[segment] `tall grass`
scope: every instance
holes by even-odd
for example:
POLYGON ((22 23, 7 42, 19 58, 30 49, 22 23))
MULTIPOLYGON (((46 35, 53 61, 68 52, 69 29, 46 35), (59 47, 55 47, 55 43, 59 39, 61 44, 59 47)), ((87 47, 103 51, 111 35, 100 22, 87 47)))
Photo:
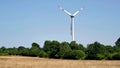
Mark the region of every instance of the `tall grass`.
POLYGON ((115 61, 111 60, 113 61, 101 60, 100 61, 94 60, 64 60, 60 59, 62 60, 58 59, 48 59, 33 57, 28 57, 14 56, 0 56, 0 68, 120 68, 120 61, 115 60, 117 61, 115 61))

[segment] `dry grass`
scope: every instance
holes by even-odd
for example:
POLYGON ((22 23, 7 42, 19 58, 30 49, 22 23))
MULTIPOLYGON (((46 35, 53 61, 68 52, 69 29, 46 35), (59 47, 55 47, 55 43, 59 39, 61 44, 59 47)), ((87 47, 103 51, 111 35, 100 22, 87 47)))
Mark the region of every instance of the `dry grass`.
POLYGON ((120 61, 111 61, 103 60, 99 61, 93 60, 64 60, 50 59, 39 58, 33 57, 35 58, 31 57, 27 57, 15 56, 7 56, 9 57, 5 56, 0 56, 0 68, 120 68, 120 61))

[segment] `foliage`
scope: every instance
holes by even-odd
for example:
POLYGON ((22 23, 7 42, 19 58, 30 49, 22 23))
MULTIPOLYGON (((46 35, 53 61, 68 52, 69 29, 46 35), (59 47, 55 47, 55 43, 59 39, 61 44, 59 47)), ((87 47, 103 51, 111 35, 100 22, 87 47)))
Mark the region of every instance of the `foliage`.
POLYGON ((113 55, 112 58, 112 59, 116 60, 120 60, 120 53, 117 53, 113 55))
POLYGON ((109 45, 110 46, 105 46, 105 48, 108 54, 109 53, 114 53, 114 48, 113 47, 109 45))
POLYGON ((71 50, 73 51, 66 52, 64 56, 65 59, 75 59, 79 60, 80 59, 84 59, 85 57, 85 53, 83 51, 79 50, 71 50))
POLYGON ((93 44, 89 44, 87 48, 87 52, 86 50, 87 55, 86 59, 98 59, 97 56, 97 54, 105 54, 106 50, 104 46, 105 45, 103 45, 98 42, 94 42, 93 44))
POLYGON ((105 59, 105 55, 103 54, 97 54, 96 57, 97 60, 100 60, 105 59))
POLYGON ((27 48, 23 46, 19 46, 18 48, 14 47, 13 48, 9 48, 3 47, 5 46, 0 47, 0 56, 14 55, 27 56, 37 57, 50 58, 71 59, 78 59, 76 60, 82 59, 97 60, 120 60, 120 45, 119 47, 120 42, 120 38, 114 43, 117 45, 113 46, 109 45, 104 45, 98 42, 95 42, 91 44, 88 44, 86 48, 81 44, 76 43, 76 41, 73 41, 69 43, 70 42, 64 42, 60 43, 60 42, 54 40, 52 41, 46 40, 42 49, 39 44, 35 43, 32 43, 31 48, 27 48))
POLYGON ((39 56, 40 48, 38 44, 36 43, 32 43, 32 47, 30 49, 30 56, 37 57, 35 56, 39 56))
POLYGON ((73 50, 80 50, 85 51, 85 46, 84 48, 82 44, 77 44, 76 41, 72 41, 70 44, 70 48, 73 50))
POLYGON ((116 46, 120 47, 120 36, 115 43, 116 45, 116 46))
POLYGON ((80 48, 76 42, 77 41, 72 41, 70 44, 71 49, 74 50, 79 50, 80 48))
POLYGON ((57 41, 45 41, 43 49, 49 56, 51 58, 57 58, 56 54, 59 52, 60 43, 57 41))
POLYGON ((71 51, 71 49, 68 42, 62 42, 60 46, 60 49, 58 55, 60 58, 63 58, 67 52, 71 51))
POLYGON ((44 58, 48 57, 48 54, 44 51, 40 51, 39 56, 40 57, 44 57, 44 58))
POLYGON ((18 49, 15 47, 11 48, 9 48, 7 49, 7 53, 10 55, 19 55, 18 49))
POLYGON ((25 46, 19 46, 18 49, 19 55, 26 56, 30 55, 30 49, 28 48, 23 47, 25 46))

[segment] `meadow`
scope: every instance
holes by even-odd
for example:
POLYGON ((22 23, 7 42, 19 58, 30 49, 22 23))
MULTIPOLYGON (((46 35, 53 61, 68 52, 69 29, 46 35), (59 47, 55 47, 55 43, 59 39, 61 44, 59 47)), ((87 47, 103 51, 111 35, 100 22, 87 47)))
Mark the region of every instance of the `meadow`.
POLYGON ((116 60, 69 60, 55 59, 40 58, 36 57, 30 57, 16 56, 0 56, 0 68, 120 68, 120 61, 116 60))

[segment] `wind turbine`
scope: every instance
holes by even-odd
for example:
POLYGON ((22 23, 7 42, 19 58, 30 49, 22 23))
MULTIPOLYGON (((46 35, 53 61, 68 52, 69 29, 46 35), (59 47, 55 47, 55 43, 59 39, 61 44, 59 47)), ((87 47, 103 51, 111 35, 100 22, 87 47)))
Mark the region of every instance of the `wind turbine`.
POLYGON ((84 9, 82 8, 74 13, 73 14, 69 12, 60 6, 58 6, 60 9, 61 10, 69 15, 71 19, 71 30, 70 28, 71 32, 72 41, 74 41, 74 17, 82 10, 84 9))

